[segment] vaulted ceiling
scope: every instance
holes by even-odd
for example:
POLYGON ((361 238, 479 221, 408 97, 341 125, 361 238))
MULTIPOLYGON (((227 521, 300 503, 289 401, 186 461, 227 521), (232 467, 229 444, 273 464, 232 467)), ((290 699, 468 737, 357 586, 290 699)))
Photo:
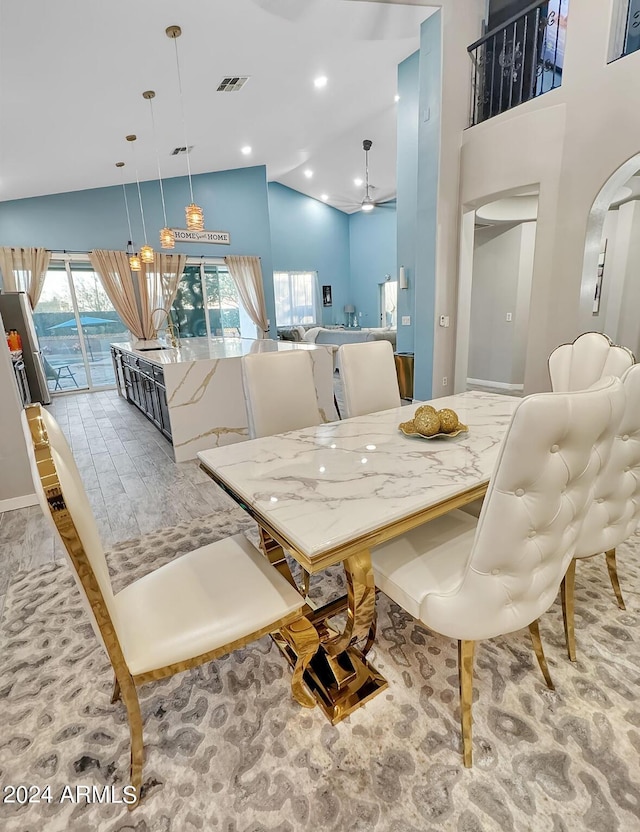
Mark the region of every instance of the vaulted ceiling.
POLYGON ((171 149, 185 144, 178 86, 174 42, 165 36, 165 27, 177 23, 184 32, 177 42, 182 78, 191 169, 195 173, 266 164, 268 177, 316 198, 327 195, 329 204, 355 211, 362 198, 362 187, 353 183, 364 172, 363 138, 373 139, 369 170, 375 198, 384 199, 395 195, 396 151, 395 93, 398 63, 418 49, 420 23, 436 9, 425 5, 341 0, 196 0, 181 4, 167 0, 110 0, 103 3, 72 0, 0 0, 0 200, 112 185, 122 181, 114 162, 125 160, 125 181, 135 181, 133 158, 124 135, 137 133, 136 158, 141 181, 158 177, 149 103, 142 99, 143 90, 155 89, 154 112, 162 177, 182 176, 186 171, 185 156, 170 156, 171 149), (250 75, 241 92, 216 92, 223 76, 250 75), (313 81, 323 75, 327 86, 317 90, 313 81), (249 156, 241 153, 243 145, 253 148, 249 156))

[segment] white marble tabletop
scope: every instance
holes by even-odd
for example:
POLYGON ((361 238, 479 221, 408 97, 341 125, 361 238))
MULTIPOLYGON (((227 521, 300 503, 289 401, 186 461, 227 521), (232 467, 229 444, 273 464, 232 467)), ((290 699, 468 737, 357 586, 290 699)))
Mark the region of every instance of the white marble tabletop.
POLYGON ((322 560, 323 554, 489 482, 503 437, 520 398, 474 391, 434 400, 435 408, 452 407, 470 430, 455 437, 429 440, 406 436, 397 429, 400 422, 411 419, 419 403, 395 409, 197 453, 201 463, 262 518, 311 563, 322 560))
POLYGON ((233 338, 224 338, 220 337, 208 338, 181 339, 179 348, 165 348, 160 341, 135 343, 129 342, 120 342, 111 344, 125 352, 129 352, 142 359, 161 366, 171 365, 211 359, 216 360, 224 358, 237 358, 258 352, 280 352, 298 349, 309 350, 324 348, 324 345, 316 345, 309 343, 291 342, 267 339, 233 338))

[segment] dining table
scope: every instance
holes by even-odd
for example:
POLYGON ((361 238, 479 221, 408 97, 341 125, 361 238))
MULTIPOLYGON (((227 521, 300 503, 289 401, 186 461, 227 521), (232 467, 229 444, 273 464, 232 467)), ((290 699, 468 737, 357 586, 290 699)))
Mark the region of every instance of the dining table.
MULTIPOLYGON (((469 391, 427 402, 417 402, 397 408, 199 452, 200 467, 258 523, 264 556, 298 589, 284 553, 288 554, 310 575, 341 563, 346 577, 347 594, 317 608, 308 597, 304 612, 319 634, 320 647, 305 672, 304 681, 333 725, 386 687, 386 680, 366 658, 375 638, 376 589, 371 559, 372 548, 452 510, 460 508, 483 497, 498 458, 501 443, 520 398, 480 391, 469 391), (451 436, 426 437, 405 435, 398 425, 411 420, 420 404, 453 409, 467 430, 451 436)), ((291 639, 274 633, 276 642, 292 665, 297 661, 291 639)))

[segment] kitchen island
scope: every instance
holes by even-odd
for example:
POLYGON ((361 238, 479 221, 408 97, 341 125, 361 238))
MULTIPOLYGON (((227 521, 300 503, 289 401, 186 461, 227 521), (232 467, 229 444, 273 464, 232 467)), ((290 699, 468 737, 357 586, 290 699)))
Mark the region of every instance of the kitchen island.
POLYGON ((324 346, 271 340, 256 340, 244 338, 195 338, 182 341, 178 348, 169 348, 158 343, 134 344, 129 342, 113 343, 111 347, 118 392, 147 416, 173 445, 176 462, 194 459, 198 451, 242 441, 248 439, 248 421, 242 383, 241 360, 244 355, 260 352, 281 352, 299 349, 308 351, 312 360, 318 401, 323 420, 329 422, 338 419, 333 396, 333 364, 331 350, 324 346))

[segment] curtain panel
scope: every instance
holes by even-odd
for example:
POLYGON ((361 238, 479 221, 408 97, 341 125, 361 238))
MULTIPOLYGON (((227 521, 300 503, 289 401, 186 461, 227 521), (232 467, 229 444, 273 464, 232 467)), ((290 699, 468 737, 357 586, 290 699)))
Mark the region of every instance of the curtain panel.
POLYGON ((267 338, 268 328, 266 306, 260 259, 254 256, 225 256, 224 261, 236 285, 240 299, 249 316, 258 329, 258 338, 267 338))
POLYGON ((157 338, 157 331, 166 318, 177 293, 178 284, 184 270, 187 255, 169 255, 156 253, 153 264, 143 264, 140 272, 132 273, 129 266, 128 253, 120 251, 95 250, 89 253, 90 262, 102 281, 104 289, 123 322, 135 337, 142 340, 151 340, 157 338), (138 295, 136 299, 136 287, 138 295))
POLYGON ((181 254, 169 254, 155 253, 153 264, 142 264, 142 270, 137 273, 141 301, 143 325, 145 332, 151 333, 147 337, 151 339, 156 338, 158 330, 165 322, 176 296, 179 282, 184 271, 187 257, 181 254))
POLYGON ((50 261, 51 253, 43 248, 17 248, 1 247, 0 252, 0 268, 3 278, 4 291, 25 291, 30 299, 31 308, 35 309, 41 294, 46 274, 50 261))

